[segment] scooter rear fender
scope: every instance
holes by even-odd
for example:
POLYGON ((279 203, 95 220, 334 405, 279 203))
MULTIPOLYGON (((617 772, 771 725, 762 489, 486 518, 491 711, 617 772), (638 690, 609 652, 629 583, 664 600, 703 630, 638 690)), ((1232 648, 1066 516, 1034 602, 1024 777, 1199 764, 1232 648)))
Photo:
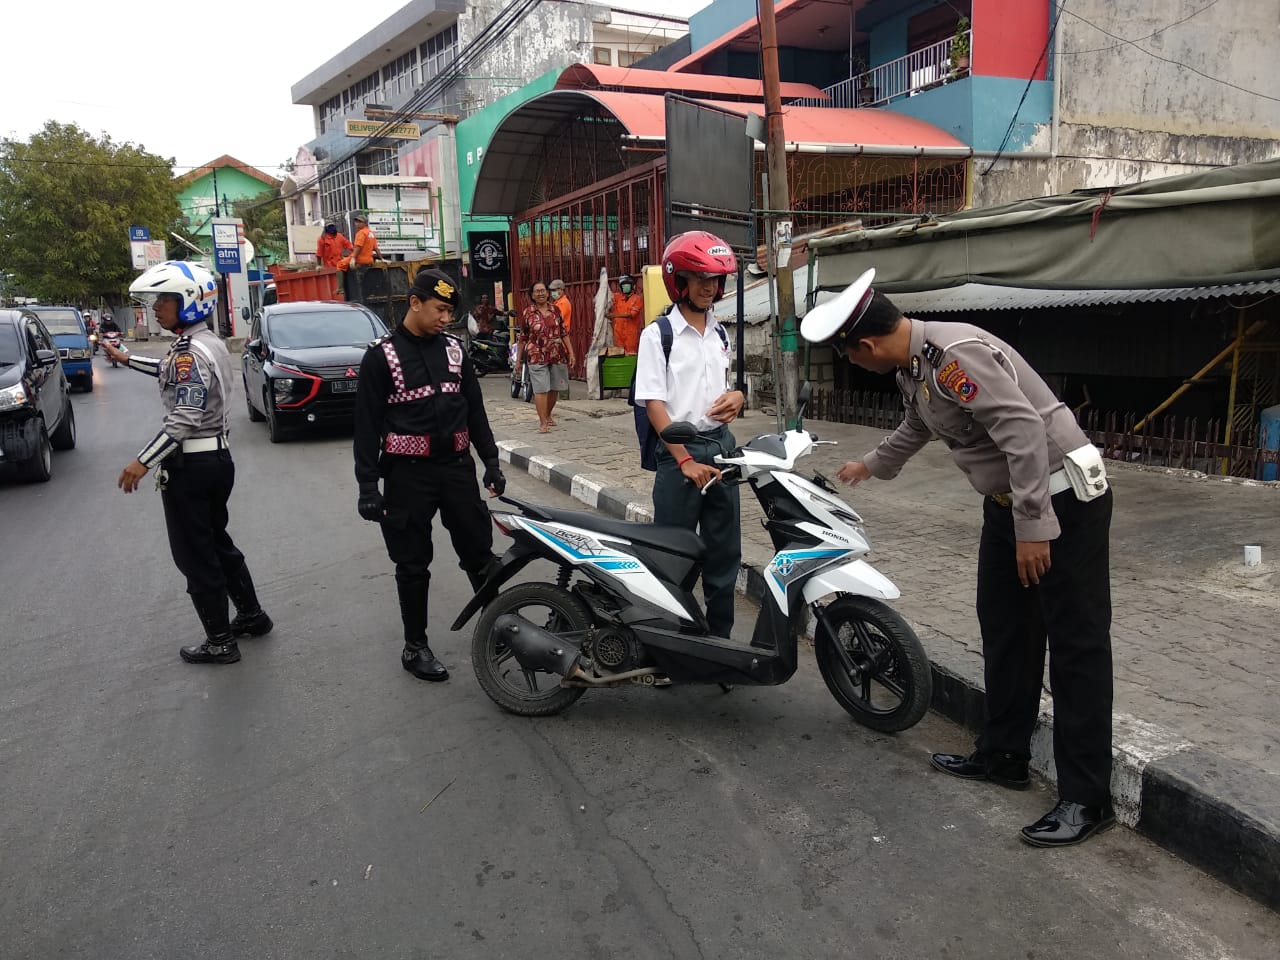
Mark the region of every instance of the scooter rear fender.
POLYGON ((806 604, 812 604, 833 593, 846 593, 886 600, 898 599, 901 595, 895 584, 864 560, 857 559, 849 562, 821 570, 804 583, 803 594, 806 604))
POLYGON ((504 584, 540 555, 538 550, 517 544, 508 549, 486 581, 460 612, 450 628, 453 632, 459 630, 481 609, 493 600, 504 584))

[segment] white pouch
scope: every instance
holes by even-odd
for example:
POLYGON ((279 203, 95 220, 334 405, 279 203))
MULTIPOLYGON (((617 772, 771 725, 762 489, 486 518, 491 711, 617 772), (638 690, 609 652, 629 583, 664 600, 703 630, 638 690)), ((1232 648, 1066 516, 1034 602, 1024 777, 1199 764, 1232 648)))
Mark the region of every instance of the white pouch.
POLYGON ((1103 495, 1109 488, 1104 462, 1098 449, 1090 443, 1064 454, 1063 466, 1077 499, 1084 503, 1103 495))

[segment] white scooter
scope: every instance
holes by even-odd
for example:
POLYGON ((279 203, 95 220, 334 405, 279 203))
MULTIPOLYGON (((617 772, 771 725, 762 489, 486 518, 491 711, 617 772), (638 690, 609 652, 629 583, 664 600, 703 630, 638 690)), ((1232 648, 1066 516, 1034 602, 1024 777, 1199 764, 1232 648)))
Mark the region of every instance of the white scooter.
MULTIPOLYGON (((931 668, 920 642, 906 622, 885 603, 900 596, 898 589, 864 559, 870 548, 860 519, 820 474, 809 480, 794 473, 796 461, 824 442, 801 427, 783 434, 765 435, 716 458, 726 483, 748 483, 762 505, 776 553, 763 572, 766 588, 750 642, 710 635, 705 615, 692 593, 706 552, 701 538, 687 528, 615 521, 591 513, 555 509, 502 498, 521 512, 493 514, 495 523, 514 542, 452 626, 456 631, 483 607, 472 641, 472 663, 482 688, 501 708, 527 717, 559 713, 589 689, 634 684, 699 683, 777 685, 795 674, 806 605, 816 619, 815 656, 827 687, 843 708, 862 724, 880 731, 900 731, 918 723, 931 703, 931 668), (536 558, 551 561, 560 571, 556 582, 524 582, 502 590, 502 586, 536 558)), ((696 434, 691 423, 673 423, 661 433, 668 442, 689 442, 696 434)), ((810 392, 807 383, 801 392, 802 410, 810 392)))

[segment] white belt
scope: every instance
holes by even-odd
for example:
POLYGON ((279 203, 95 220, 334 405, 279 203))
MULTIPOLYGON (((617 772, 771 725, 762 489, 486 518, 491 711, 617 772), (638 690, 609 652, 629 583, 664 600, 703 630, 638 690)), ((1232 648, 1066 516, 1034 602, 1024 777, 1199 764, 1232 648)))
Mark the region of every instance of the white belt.
POLYGON ((182 453, 194 453, 214 451, 228 448, 227 438, 219 436, 213 437, 191 439, 182 441, 182 453))
POLYGON ((1064 491, 1071 489, 1071 483, 1065 468, 1060 468, 1059 470, 1051 473, 1048 479, 1048 491, 1051 496, 1064 491))

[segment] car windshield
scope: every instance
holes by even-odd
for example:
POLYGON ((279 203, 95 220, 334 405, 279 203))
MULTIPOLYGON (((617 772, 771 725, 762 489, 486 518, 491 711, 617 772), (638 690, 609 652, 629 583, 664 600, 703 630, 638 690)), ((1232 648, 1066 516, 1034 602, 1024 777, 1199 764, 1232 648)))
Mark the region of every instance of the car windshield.
POLYGON ((7 322, 0 323, 0 366, 11 366, 22 359, 23 347, 13 326, 7 322))
POLYGON ((54 335, 63 334, 82 334, 83 330, 75 311, 70 309, 41 309, 36 311, 50 333, 54 335))
POLYGON ((365 345, 386 332, 364 311, 355 309, 275 314, 269 318, 269 339, 272 346, 282 349, 348 345, 365 345))

